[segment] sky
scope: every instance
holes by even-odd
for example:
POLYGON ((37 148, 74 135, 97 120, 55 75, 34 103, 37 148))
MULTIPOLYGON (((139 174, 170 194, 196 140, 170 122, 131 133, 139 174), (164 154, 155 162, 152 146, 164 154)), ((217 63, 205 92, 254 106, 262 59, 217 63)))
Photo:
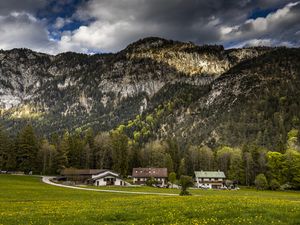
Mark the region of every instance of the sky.
POLYGON ((85 53, 98 53, 117 52, 123 49, 129 44, 142 38, 152 36, 181 41, 190 41, 200 45, 205 44, 221 44, 228 48, 255 46, 277 46, 300 47, 300 1, 278 0, 0 0, 0 49, 27 48, 37 51, 53 54, 69 51, 85 53))

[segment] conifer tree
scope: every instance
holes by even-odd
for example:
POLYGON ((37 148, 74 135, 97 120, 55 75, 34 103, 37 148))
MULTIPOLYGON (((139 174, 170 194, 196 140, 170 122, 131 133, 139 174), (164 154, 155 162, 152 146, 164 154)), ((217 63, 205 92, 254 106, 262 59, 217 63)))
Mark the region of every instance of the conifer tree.
POLYGON ((40 168, 41 173, 44 174, 55 174, 55 167, 56 151, 55 146, 49 144, 48 140, 44 139, 41 144, 41 146, 39 150, 38 156, 40 168))
POLYGON ((68 140, 69 140, 68 144, 69 144, 68 154, 68 158, 69 166, 77 168, 81 168, 83 165, 83 155, 84 149, 83 151, 84 146, 83 139, 82 141, 81 136, 79 132, 76 132, 72 135, 70 135, 68 140))
POLYGON ((96 168, 97 166, 96 151, 95 147, 94 134, 93 130, 91 128, 89 129, 88 129, 85 135, 84 141, 83 158, 83 163, 85 168, 96 168))
POLYGON ((69 133, 67 132, 65 132, 57 150, 57 160, 56 158, 57 164, 57 172, 61 172, 60 171, 68 166, 68 162, 69 144, 69 133))
POLYGON ((103 133, 99 133, 94 139, 95 149, 95 154, 96 168, 103 169, 112 169, 112 152, 111 135, 107 132, 101 132, 103 133))
POLYGON ((38 148, 39 150, 38 142, 33 129, 31 125, 26 125, 20 133, 18 137, 17 150, 17 161, 19 169, 27 173, 31 171, 33 172, 37 172, 38 166, 37 158, 38 148))
POLYGON ((113 168, 116 172, 120 173, 122 176, 126 176, 127 175, 128 165, 128 147, 129 149, 128 142, 128 138, 125 134, 118 132, 114 132, 111 134, 112 140, 111 144, 112 146, 112 152, 113 168))
POLYGON ((6 134, 2 129, 0 126, 0 170, 7 170, 9 166, 10 152, 10 142, 6 134))

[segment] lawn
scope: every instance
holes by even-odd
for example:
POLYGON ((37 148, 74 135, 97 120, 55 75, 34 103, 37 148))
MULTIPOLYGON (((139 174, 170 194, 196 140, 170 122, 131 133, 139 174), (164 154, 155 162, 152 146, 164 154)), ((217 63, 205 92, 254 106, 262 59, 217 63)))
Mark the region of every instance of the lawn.
MULTIPOLYGON (((107 224, 263 224, 300 224, 300 192, 283 192, 257 191, 249 189, 234 191, 220 191, 192 190, 193 194, 198 196, 180 197, 182 196, 160 196, 94 192, 75 190, 51 186, 42 183, 38 177, 4 175, 0 175, 0 224, 8 225, 29 224, 35 224, 39 225, 48 224, 76 224, 80 225, 107 224)), ((176 192, 177 190, 154 189, 146 187, 140 188, 124 188, 120 190, 148 191, 163 192, 176 192)))

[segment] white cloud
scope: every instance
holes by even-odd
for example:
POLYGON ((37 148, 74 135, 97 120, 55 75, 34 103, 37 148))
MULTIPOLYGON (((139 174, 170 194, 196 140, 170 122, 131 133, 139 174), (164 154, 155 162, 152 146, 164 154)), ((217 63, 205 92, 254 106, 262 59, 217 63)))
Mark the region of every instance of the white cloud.
POLYGON ((53 26, 55 29, 60 29, 67 25, 68 24, 72 23, 72 20, 69 18, 67 18, 57 17, 55 22, 53 26))
POLYGON ((275 29, 282 23, 299 21, 300 15, 295 14, 291 12, 291 9, 295 6, 299 4, 299 2, 295 2, 297 3, 292 3, 288 4, 283 8, 279 9, 274 13, 269 14, 267 17, 248 20, 245 23, 245 25, 250 25, 252 26, 252 30, 260 32, 269 31, 275 29))
POLYGON ((223 32, 222 40, 229 40, 236 39, 240 40, 245 39, 251 39, 256 37, 265 35, 266 36, 278 36, 283 31, 287 31, 292 28, 298 25, 300 18, 299 1, 294 3, 290 3, 273 13, 271 13, 265 17, 260 17, 253 19, 246 20, 243 24, 231 27, 223 28, 223 31, 227 31, 229 32, 223 32))
POLYGON ((44 51, 44 49, 50 49, 52 44, 49 40, 47 30, 45 29, 45 25, 43 21, 37 19, 32 15, 28 13, 22 12, 13 12, 8 15, 0 17, 0 48, 4 49, 19 48, 24 47, 33 49, 39 51, 44 51))
POLYGON ((292 43, 284 41, 282 42, 275 39, 249 39, 251 40, 247 40, 234 45, 230 46, 230 48, 238 48, 247 47, 264 46, 269 47, 278 46, 295 47, 292 43))
POLYGON ((0 16, 0 49, 8 50, 14 48, 28 48, 39 52, 43 52, 51 54, 55 54, 66 51, 88 52, 90 50, 80 45, 80 43, 72 42, 71 37, 71 32, 63 32, 61 40, 54 40, 49 37, 49 33, 47 29, 46 21, 38 19, 29 13, 23 12, 12 12, 6 16, 0 16))
POLYGON ((89 25, 81 26, 76 30, 64 34, 59 44, 65 49, 73 50, 71 48, 82 49, 79 51, 87 51, 88 48, 96 51, 109 52, 115 52, 122 49, 131 42, 143 37, 160 34, 156 24, 139 21, 140 12, 138 8, 145 10, 146 4, 140 4, 141 0, 121 1, 109 1, 105 0, 101 1, 90 1, 77 11, 75 17, 79 18, 83 20, 94 19, 89 25))
POLYGON ((64 18, 59 17, 55 20, 57 21, 55 22, 54 26, 56 29, 60 29, 64 27, 65 23, 65 22, 64 18))
POLYGON ((92 23, 88 26, 81 26, 76 30, 72 32, 65 33, 62 37, 60 44, 66 49, 72 50, 72 46, 76 46, 77 50, 81 46, 82 50, 91 49, 107 52, 112 51, 117 51, 125 47, 130 41, 135 40, 140 36, 144 36, 144 33, 148 31, 149 34, 154 33, 155 27, 142 27, 141 24, 135 23, 130 23, 127 21, 118 21, 114 23, 110 23, 98 21, 92 23), (135 35, 137 37, 131 37, 135 35))

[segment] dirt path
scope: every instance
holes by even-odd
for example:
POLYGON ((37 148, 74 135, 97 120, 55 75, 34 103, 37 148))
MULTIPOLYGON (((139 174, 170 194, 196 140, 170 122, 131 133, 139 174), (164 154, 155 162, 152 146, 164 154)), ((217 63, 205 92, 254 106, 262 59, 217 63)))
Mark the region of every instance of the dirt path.
POLYGON ((97 189, 89 188, 85 188, 81 187, 71 186, 60 184, 55 183, 50 180, 50 179, 54 177, 51 177, 43 176, 42 179, 43 182, 50 185, 67 188, 74 189, 89 191, 101 192, 118 193, 130 194, 147 195, 151 195, 168 196, 178 196, 178 194, 166 193, 145 192, 124 191, 114 190, 97 189))

